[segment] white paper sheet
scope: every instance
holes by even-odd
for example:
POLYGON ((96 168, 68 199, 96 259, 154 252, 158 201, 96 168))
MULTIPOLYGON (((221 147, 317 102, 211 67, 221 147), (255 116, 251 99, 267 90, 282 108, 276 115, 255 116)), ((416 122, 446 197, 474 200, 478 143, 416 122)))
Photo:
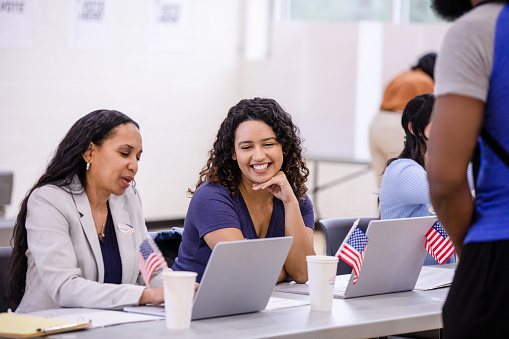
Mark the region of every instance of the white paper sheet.
POLYGON ((0 0, 0 47, 7 48, 28 48, 33 46, 34 18, 35 4, 33 0, 19 0, 15 1, 5 0, 0 0))
POLYGON ((73 0, 69 2, 69 13, 68 38, 69 46, 73 48, 86 49, 97 49, 106 48, 109 42, 108 35, 110 11, 107 0, 73 0))
POLYGON ((183 0, 152 0, 149 13, 149 33, 148 42, 149 48, 156 50, 163 50, 182 51, 187 47, 189 35, 189 21, 188 16, 187 1, 183 0))
POLYGON ((283 298, 271 297, 269 300, 268 304, 264 311, 271 311, 279 309, 308 305, 311 303, 308 301, 296 300, 283 298))
MULTIPOLYGON (((447 268, 431 266, 423 266, 415 287, 414 290, 430 290, 450 286, 454 276, 455 270, 447 268)), ((294 282, 284 282, 276 285, 275 291, 309 295, 309 288, 308 284, 298 284, 294 282)), ((334 292, 335 297, 344 292, 349 282, 350 275, 340 275, 336 276, 334 292)))
POLYGON ((103 327, 126 323, 141 322, 146 321, 161 320, 161 317, 149 315, 132 313, 128 313, 121 311, 104 310, 83 308, 62 308, 60 309, 53 309, 28 313, 26 314, 29 315, 42 317, 75 322, 91 322, 91 328, 103 327))
POLYGON ((443 287, 450 286, 454 277, 455 271, 454 269, 449 269, 437 267, 427 266, 423 266, 415 287, 414 290, 429 290, 443 287))
MULTIPOLYGON (((311 304, 309 301, 305 301, 274 297, 270 297, 267 305, 264 311, 270 311, 284 308, 302 306, 311 304)), ((125 307, 124 311, 131 313, 148 314, 153 316, 164 317, 165 315, 164 309, 164 305, 155 306, 151 305, 143 305, 145 306, 125 307)))

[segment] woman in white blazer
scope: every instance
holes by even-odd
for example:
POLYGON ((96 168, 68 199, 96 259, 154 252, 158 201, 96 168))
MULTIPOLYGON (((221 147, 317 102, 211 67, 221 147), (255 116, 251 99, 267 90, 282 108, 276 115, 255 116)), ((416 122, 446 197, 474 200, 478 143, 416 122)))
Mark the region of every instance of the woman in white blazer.
POLYGON ((139 196, 132 184, 138 168, 138 162, 142 152, 142 142, 138 124, 122 113, 110 110, 99 110, 88 114, 74 124, 59 145, 45 172, 23 200, 14 230, 14 247, 10 265, 9 290, 10 297, 20 304, 16 311, 22 313, 61 307, 79 307, 113 309, 146 303, 159 304, 163 302, 162 278, 159 269, 152 277, 149 288, 144 287, 138 267, 139 245, 147 235, 139 196))

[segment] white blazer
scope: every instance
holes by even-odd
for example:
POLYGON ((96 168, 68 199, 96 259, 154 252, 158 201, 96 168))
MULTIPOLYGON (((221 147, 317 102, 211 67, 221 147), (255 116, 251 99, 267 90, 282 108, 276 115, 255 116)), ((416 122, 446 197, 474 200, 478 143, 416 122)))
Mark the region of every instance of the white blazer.
MULTIPOLYGON (((72 189, 50 185, 44 186, 33 191, 28 201, 26 223, 28 246, 26 253, 28 263, 25 292, 21 302, 16 311, 22 313, 61 307, 78 307, 112 309, 118 309, 130 305, 137 305, 145 287, 137 285, 143 283, 138 267, 139 245, 148 234, 142 212, 139 195, 131 187, 121 196, 110 195, 109 203, 122 263, 122 284, 104 284, 104 267, 102 254, 88 198, 76 177, 71 185, 72 189), (130 224, 136 231, 132 234, 122 233, 117 225, 121 223, 130 224)), ((162 287, 162 269, 158 269, 150 281, 151 288, 162 287)))

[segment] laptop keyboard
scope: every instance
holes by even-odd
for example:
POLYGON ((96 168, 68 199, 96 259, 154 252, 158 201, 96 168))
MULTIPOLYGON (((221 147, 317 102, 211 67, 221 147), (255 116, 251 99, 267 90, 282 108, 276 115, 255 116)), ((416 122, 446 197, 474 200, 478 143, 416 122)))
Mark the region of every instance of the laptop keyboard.
POLYGON ((343 274, 345 275, 340 275, 336 276, 334 291, 335 294, 344 294, 349 283, 350 278, 350 274, 343 274))

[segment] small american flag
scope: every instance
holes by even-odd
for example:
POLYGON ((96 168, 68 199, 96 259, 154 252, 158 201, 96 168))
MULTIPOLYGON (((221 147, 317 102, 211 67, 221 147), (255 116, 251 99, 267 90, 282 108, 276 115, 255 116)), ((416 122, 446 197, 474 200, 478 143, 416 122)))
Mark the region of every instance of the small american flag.
POLYGON ((425 248, 433 257, 438 263, 442 264, 448 260, 453 254, 455 250, 452 242, 445 230, 439 221, 436 221, 426 234, 425 248))
POLYGON ((356 283, 359 275, 364 257, 365 249, 368 242, 368 237, 364 233, 358 226, 359 220, 361 219, 357 219, 354 223, 352 227, 347 236, 335 255, 351 266, 354 272, 354 277, 353 284, 356 283))
POLYGON ((139 262, 139 269, 145 282, 145 286, 149 286, 150 280, 153 273, 158 267, 168 267, 165 259, 157 246, 149 235, 140 245, 139 262))

